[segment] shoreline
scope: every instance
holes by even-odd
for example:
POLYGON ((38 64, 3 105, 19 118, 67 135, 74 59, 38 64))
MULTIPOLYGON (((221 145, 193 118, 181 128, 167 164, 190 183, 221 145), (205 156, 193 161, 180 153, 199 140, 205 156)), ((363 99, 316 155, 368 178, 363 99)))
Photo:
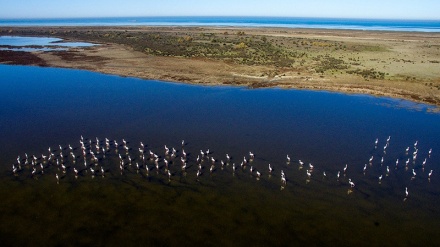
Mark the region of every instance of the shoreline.
POLYGON ((99 46, 72 48, 66 51, 36 52, 15 52, 0 51, 2 64, 18 64, 81 69, 110 74, 148 79, 185 83, 209 85, 237 85, 251 88, 272 87, 319 90, 355 94, 364 94, 404 99, 419 103, 440 106, 440 33, 344 30, 334 29, 299 29, 263 27, 187 27, 151 26, 81 27, 0 27, 0 35, 27 36, 44 36, 61 38, 67 41, 81 41, 101 44, 99 46))

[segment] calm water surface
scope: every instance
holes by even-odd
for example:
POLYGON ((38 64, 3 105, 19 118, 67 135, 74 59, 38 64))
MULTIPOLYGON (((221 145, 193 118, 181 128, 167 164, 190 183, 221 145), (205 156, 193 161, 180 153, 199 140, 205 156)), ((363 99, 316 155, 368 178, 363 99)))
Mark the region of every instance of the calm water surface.
POLYGON ((62 39, 49 37, 35 37, 13 36, 0 36, 0 50, 27 51, 25 52, 40 51, 57 51, 66 50, 67 48, 78 47, 87 47, 94 46, 95 44, 84 42, 66 42, 62 39), (62 48, 56 48, 58 47, 64 47, 62 48))
POLYGON ((391 99, 308 91, 273 89, 248 90, 244 88, 195 86, 112 76, 76 70, 0 65, 0 132, 0 198, 0 239, 6 245, 145 245, 149 246, 214 245, 253 245, 257 246, 280 245, 334 246, 339 245, 384 246, 405 246, 434 245, 438 242, 440 181, 440 143, 440 114, 428 113, 429 107, 391 99), (213 163, 205 157, 202 163, 202 175, 197 179, 197 156, 208 149, 212 152, 209 156, 215 159, 213 172, 208 171, 213 163), (44 163, 44 175, 39 167, 36 175, 32 176, 32 164, 24 165, 25 154, 37 156, 37 164, 44 163), (188 154, 186 173, 181 170, 182 140, 186 140, 183 149, 188 154), (100 147, 105 147, 104 137, 110 139, 110 147, 104 152, 96 153, 96 136, 100 147), (164 145, 177 150, 177 158, 164 156, 164 145), (85 169, 80 143, 81 134, 85 140, 87 165, 85 169), (154 161, 148 160, 150 150, 159 156, 159 171, 155 167, 154 161), (255 159, 242 169, 239 164, 249 157, 249 151, 255 153, 255 159), (14 176, 11 165, 17 165, 18 155, 23 168, 14 176), (139 155, 140 141, 145 144, 146 162, 139 155), (40 157, 49 155, 49 146, 54 154, 53 160, 44 162, 40 157), (105 168, 105 178, 97 171, 93 179, 90 167, 97 170, 105 168), (91 164, 91 149, 99 159, 98 165, 91 164), (123 174, 119 168, 119 153, 126 165, 123 174), (281 169, 286 174, 287 185, 282 188, 281 169), (418 158, 413 162, 414 144, 417 140, 418 158), (73 148, 76 164, 69 156, 69 143, 73 148), (169 159, 170 180, 167 174, 164 159, 169 159), (314 167, 311 177, 306 174, 310 162, 314 167), (56 163, 57 159, 66 166, 66 174, 56 163), (385 155, 383 149, 389 135, 391 139, 385 155), (122 139, 127 140, 128 154, 124 149, 122 139), (78 178, 74 176, 73 167, 80 170, 78 178), (357 184, 350 190, 349 179, 357 184), (269 162, 274 169, 271 175, 268 170, 269 162), (232 158, 230 162, 225 161, 227 152, 232 158), (405 186, 410 193, 405 200, 405 186), (434 170, 430 181, 427 173, 434 170), (302 160, 305 164, 302 168, 297 160, 302 160), (405 163, 409 157, 410 162, 406 170, 405 163), (428 158, 428 150, 432 148, 432 155, 428 158), (141 164, 138 173, 135 163, 141 164), (373 143, 379 138, 377 149, 373 143), (286 154, 292 158, 287 164, 286 154), (348 167, 345 175, 343 169, 347 163, 348 167), (54 174, 60 177, 59 185, 54 174), (128 155, 133 160, 129 166, 128 155), (148 176, 144 166, 149 166, 148 176), (257 178, 256 171, 262 174, 257 178))

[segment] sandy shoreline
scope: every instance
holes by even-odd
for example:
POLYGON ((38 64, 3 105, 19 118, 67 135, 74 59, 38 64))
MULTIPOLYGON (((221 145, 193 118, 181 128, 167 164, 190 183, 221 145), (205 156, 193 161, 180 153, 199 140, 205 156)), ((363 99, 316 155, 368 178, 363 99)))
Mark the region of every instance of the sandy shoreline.
POLYGON ((86 48, 73 48, 67 51, 39 52, 14 52, 0 51, 2 64, 21 64, 82 69, 117 75, 186 83, 214 85, 241 85, 253 88, 264 87, 275 87, 333 91, 338 92, 384 96, 403 99, 440 106, 440 33, 396 32, 276 28, 193 27, 1 27, 0 35, 49 36, 74 41, 94 42, 102 45, 86 48))

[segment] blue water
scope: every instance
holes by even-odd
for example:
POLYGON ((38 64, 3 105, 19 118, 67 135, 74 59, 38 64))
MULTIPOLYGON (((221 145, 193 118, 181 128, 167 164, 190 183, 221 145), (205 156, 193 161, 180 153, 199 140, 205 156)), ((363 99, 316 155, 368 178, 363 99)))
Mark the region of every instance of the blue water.
POLYGON ((440 189, 440 114, 428 112, 429 106, 394 99, 301 90, 267 89, 253 90, 237 87, 187 85, 114 76, 85 71, 53 68, 0 65, 0 134, 0 197, 0 241, 6 246, 39 244, 49 246, 68 244, 101 246, 117 245, 180 245, 187 242, 203 245, 234 246, 238 245, 359 246, 400 246, 435 245, 438 241, 440 189), (127 154, 122 146, 111 146, 105 156, 99 154, 99 166, 90 165, 75 179, 72 167, 83 169, 79 140, 81 135, 95 144, 95 138, 117 140, 120 145, 125 138, 130 148, 127 154), (62 145, 67 173, 63 174, 54 161, 48 162, 44 174, 31 175, 32 168, 28 164, 14 177, 11 166, 20 157, 48 155, 48 146, 60 160, 58 145, 62 145), (168 180, 164 165, 164 145, 175 148, 182 154, 181 139, 186 141, 184 148, 189 155, 186 176, 180 168, 180 156, 171 161, 172 178, 168 180), (146 146, 146 153, 150 150, 160 155, 160 170, 156 171, 152 162, 141 162, 137 151, 141 140, 146 146), (204 160, 203 174, 196 180, 196 157, 207 149, 211 149, 216 169, 210 174, 210 160, 204 160), (245 168, 238 168, 234 173, 230 164, 221 169, 220 162, 229 154, 238 167, 251 150, 257 157, 245 168), (124 173, 120 175, 118 154, 150 167, 151 171, 148 177, 144 168, 139 172, 127 163, 124 173), (405 162, 412 154, 404 154, 407 146, 414 152, 413 144, 418 141, 419 158, 405 170, 405 162), (88 169, 106 167, 106 177, 92 177, 88 169), (280 188, 280 170, 285 172, 288 181, 286 188, 280 188), (68 157, 70 143, 78 161, 74 164, 68 157), (307 179, 308 162, 314 165, 313 177, 307 179), (263 174, 259 180, 250 171, 250 165, 263 174), (338 181, 336 175, 346 165, 350 166, 338 181), (364 175, 363 168, 372 155, 374 159, 364 175), (391 139, 386 155, 382 150, 389 135, 391 139), (349 177, 357 184, 351 191, 348 183, 349 177), (273 175, 268 172, 269 162, 275 168, 273 175), (404 202, 406 186, 411 194, 404 202), (307 164, 300 170, 299 158, 307 164), (434 170, 432 179, 428 181, 428 172, 434 170), (375 138, 379 138, 379 146, 374 148, 375 138), (395 160, 400 159, 400 167, 395 168, 395 160), (423 170, 422 163, 426 157, 428 162, 423 170), (286 164, 287 153, 293 161, 286 164), (412 180, 412 168, 418 174, 412 180), (61 177, 58 185, 54 174, 61 177), (430 147, 434 153, 428 158, 430 147), (386 165, 392 169, 387 175, 386 165), (379 164, 384 156, 384 165, 379 164), (378 183, 381 174, 384 180, 378 183))
POLYGON ((336 29, 371 30, 396 31, 436 32, 440 32, 440 20, 389 20, 367 19, 348 19, 326 18, 306 18, 284 17, 126 17, 124 18, 120 17, 118 18, 82 18, 60 19, 0 19, 0 26, 114 26, 112 25, 121 26, 141 25, 156 26, 166 25, 187 26, 229 26, 252 27, 275 27, 298 28, 313 28, 336 29))

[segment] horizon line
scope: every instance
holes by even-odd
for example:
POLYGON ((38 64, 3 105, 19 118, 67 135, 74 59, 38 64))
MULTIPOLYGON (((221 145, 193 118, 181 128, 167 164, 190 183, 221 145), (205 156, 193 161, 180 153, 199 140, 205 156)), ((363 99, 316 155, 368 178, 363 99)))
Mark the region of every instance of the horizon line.
POLYGON ((440 19, 420 18, 388 18, 358 17, 323 17, 301 16, 276 16, 266 15, 268 16, 260 15, 151 15, 147 16, 88 16, 66 17, 24 17, 0 18, 0 20, 46 20, 69 19, 95 19, 118 18, 210 18, 208 17, 215 18, 290 18, 294 19, 296 18, 311 19, 333 19, 360 20, 384 20, 415 21, 440 21, 440 19))

